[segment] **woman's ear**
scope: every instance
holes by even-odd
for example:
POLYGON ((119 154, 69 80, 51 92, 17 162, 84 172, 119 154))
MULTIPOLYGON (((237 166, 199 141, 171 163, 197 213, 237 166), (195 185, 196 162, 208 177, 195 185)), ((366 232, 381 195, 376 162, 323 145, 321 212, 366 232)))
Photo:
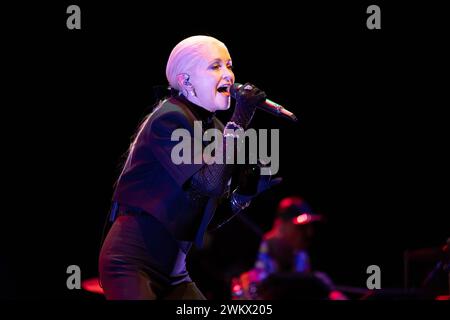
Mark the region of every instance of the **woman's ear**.
POLYGON ((181 88, 188 90, 192 88, 192 84, 189 81, 190 76, 188 74, 184 73, 177 75, 177 80, 178 84, 180 87, 181 88))
POLYGON ((185 97, 187 97, 190 95, 194 97, 196 97, 196 94, 192 84, 189 81, 190 76, 188 74, 184 73, 177 75, 177 80, 178 84, 181 89, 180 91, 182 92, 185 97))

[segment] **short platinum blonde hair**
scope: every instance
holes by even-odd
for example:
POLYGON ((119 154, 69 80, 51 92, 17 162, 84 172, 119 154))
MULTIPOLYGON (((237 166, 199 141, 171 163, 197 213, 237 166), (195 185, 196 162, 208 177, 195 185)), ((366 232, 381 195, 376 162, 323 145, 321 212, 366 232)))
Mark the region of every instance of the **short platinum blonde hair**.
POLYGON ((177 76, 184 73, 189 73, 189 70, 198 63, 201 56, 201 49, 209 45, 222 46, 228 51, 225 44, 213 37, 201 35, 192 36, 185 39, 178 43, 173 49, 169 57, 166 68, 166 77, 171 87, 178 90, 182 90, 179 86, 177 76))

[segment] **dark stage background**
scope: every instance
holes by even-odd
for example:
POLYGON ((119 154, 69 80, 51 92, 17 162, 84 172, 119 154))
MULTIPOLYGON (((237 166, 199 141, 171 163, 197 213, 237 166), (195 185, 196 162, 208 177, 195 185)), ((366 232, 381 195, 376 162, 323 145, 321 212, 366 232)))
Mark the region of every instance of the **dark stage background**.
MULTIPOLYGON (((103 225, 109 207, 113 184, 119 173, 124 154, 138 123, 154 103, 152 86, 165 84, 165 64, 171 48, 187 36, 203 33, 218 38, 228 46, 235 68, 236 81, 253 83, 265 91, 269 97, 293 111, 300 120, 297 124, 288 123, 258 111, 254 119, 255 127, 280 129, 280 174, 284 183, 254 201, 246 216, 264 232, 270 229, 278 200, 287 195, 302 195, 315 210, 327 216, 329 222, 320 230, 312 250, 313 266, 328 273, 337 284, 364 287, 367 279, 366 268, 373 263, 381 267, 383 288, 403 287, 403 251, 410 249, 441 246, 449 236, 447 163, 448 127, 444 114, 448 104, 448 36, 442 10, 438 5, 403 2, 395 6, 378 2, 382 12, 382 30, 368 30, 366 8, 373 3, 316 2, 285 4, 278 1, 265 4, 211 2, 203 5, 190 3, 96 3, 77 1, 72 3, 21 5, 4 12, 9 17, 6 38, 7 93, 13 96, 4 106, 16 116, 6 134, 4 156, 12 166, 5 166, 5 197, 2 224, 2 296, 17 298, 99 298, 84 291, 69 291, 66 287, 67 265, 80 265, 83 279, 97 277, 97 258, 103 225), (66 30, 66 7, 77 3, 81 9, 82 30, 66 30)), ((208 238, 211 244, 202 251, 193 250, 190 262, 192 277, 211 299, 229 298, 229 278, 252 267, 259 243, 259 237, 241 220, 236 219, 208 238)), ((224 121, 232 114, 228 111, 218 116, 224 121)))

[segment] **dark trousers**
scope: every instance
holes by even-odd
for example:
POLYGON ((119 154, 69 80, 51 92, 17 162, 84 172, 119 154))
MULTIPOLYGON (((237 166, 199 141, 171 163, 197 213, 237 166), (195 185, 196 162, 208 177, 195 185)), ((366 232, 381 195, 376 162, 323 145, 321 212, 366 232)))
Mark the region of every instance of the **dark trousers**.
POLYGON ((140 214, 138 215, 123 215, 118 217, 109 231, 101 250, 99 261, 100 280, 107 299, 122 300, 186 299, 193 300, 205 300, 204 296, 190 278, 186 268, 186 255, 192 243, 178 241, 174 239, 157 219, 148 214, 140 214))

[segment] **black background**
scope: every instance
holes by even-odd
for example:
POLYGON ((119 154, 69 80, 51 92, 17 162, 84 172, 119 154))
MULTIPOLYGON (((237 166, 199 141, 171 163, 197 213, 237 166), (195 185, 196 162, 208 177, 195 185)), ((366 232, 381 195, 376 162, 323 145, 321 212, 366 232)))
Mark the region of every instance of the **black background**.
MULTIPOLYGON (((444 115, 448 102, 448 33, 443 9, 437 4, 400 2, 395 5, 382 2, 353 4, 342 1, 286 4, 279 1, 268 3, 159 3, 147 4, 127 2, 108 3, 77 1, 51 4, 21 4, 4 11, 6 25, 5 50, 6 77, 4 110, 9 112, 4 124, 4 192, 2 228, 2 296, 17 298, 95 298, 83 291, 69 291, 66 287, 66 267, 72 264, 79 265, 84 279, 97 276, 97 258, 103 225, 108 210, 113 184, 136 126, 155 101, 151 88, 165 83, 165 64, 172 48, 185 37, 198 34, 215 36, 226 44, 233 59, 236 81, 253 83, 265 91, 270 98, 288 107, 301 120, 295 125, 259 112, 254 117, 255 127, 280 129, 280 173, 284 183, 255 201, 246 215, 264 232, 270 229, 278 200, 287 195, 302 195, 316 211, 328 216, 328 223, 321 229, 312 252, 314 267, 328 273, 337 284, 365 287, 367 265, 376 264, 382 268, 382 288, 397 288, 403 285, 403 252, 407 249, 441 246, 449 235, 447 165, 447 119, 444 115), (366 7, 377 3, 381 8, 382 30, 368 30, 366 7), (81 30, 68 30, 66 9, 72 3, 81 7, 81 30)), ((260 239, 237 218, 212 237, 212 245, 201 252, 193 251, 189 262, 192 276, 211 299, 228 298, 229 278, 252 267, 260 239)), ((229 111, 218 116, 224 121, 231 115, 229 111)))

